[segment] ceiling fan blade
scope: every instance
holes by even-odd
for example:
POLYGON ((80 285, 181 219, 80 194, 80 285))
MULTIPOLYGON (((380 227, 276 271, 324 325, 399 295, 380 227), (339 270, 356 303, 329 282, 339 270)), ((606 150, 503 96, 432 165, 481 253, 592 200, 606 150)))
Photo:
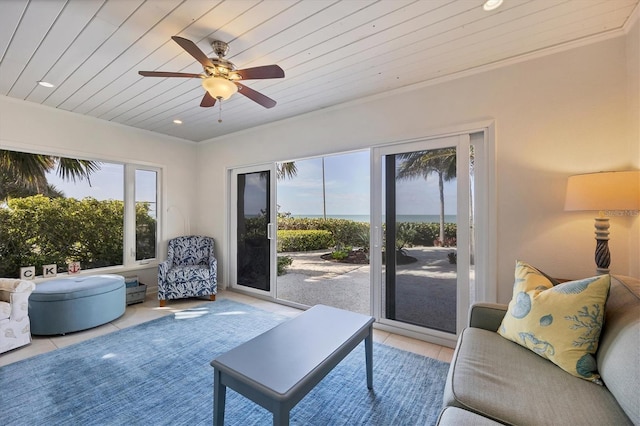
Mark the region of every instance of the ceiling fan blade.
POLYGON ((177 36, 172 36, 172 39, 184 49, 188 53, 205 67, 213 67, 214 65, 210 59, 199 49, 195 43, 190 40, 177 36))
POLYGON ((267 66, 262 66, 243 69, 235 71, 238 74, 244 79, 261 79, 282 78, 285 76, 283 70, 277 65, 265 65, 267 66))
POLYGON ((203 107, 211 107, 215 105, 216 101, 216 99, 207 92, 205 92, 205 94, 203 98, 202 99, 200 106, 203 107))
POLYGON ((271 108, 276 105, 276 101, 252 89, 237 82, 234 82, 238 88, 238 93, 239 93, 245 96, 266 108, 271 108))
POLYGON ((195 78, 199 78, 204 77, 200 74, 186 73, 171 72, 153 71, 138 71, 139 75, 147 77, 172 77, 195 78))

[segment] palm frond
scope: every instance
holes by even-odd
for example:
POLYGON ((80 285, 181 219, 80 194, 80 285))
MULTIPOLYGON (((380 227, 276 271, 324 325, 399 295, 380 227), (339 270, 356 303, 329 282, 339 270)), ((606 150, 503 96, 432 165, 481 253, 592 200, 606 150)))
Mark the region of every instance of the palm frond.
POLYGON ((60 192, 56 190, 49 191, 47 179, 47 174, 56 168, 57 175, 66 180, 73 181, 87 179, 90 185, 90 175, 100 169, 100 162, 67 158, 48 155, 28 153, 8 150, 0 150, 0 173, 3 185, 2 191, 3 199, 10 196, 25 196, 39 193, 46 194, 50 192, 56 196, 60 192))
POLYGON ((74 159, 62 157, 57 157, 57 175, 65 180, 75 182, 78 180, 86 179, 91 186, 90 175, 100 169, 100 163, 98 162, 88 160, 74 159))
POLYGON ((444 180, 449 181, 456 178, 456 148, 443 148, 439 149, 398 154, 397 157, 402 161, 399 166, 396 175, 398 179, 404 180, 422 178, 427 178, 430 174, 435 173, 442 174, 444 180))
POLYGON ((45 188, 47 183, 46 176, 46 172, 52 169, 55 165, 55 160, 50 156, 5 150, 0 150, 0 168, 5 171, 8 175, 13 176, 16 182, 33 189, 38 190, 45 188))
POLYGON ((297 168, 294 162, 284 162, 282 163, 278 163, 276 169, 276 175, 278 180, 281 180, 285 178, 291 178, 297 176, 297 168))

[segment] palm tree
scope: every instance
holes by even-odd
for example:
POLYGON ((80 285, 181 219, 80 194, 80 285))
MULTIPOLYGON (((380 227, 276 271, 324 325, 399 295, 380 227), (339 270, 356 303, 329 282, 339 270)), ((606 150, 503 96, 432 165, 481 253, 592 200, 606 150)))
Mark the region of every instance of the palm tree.
POLYGON ((286 178, 294 178, 297 174, 297 168, 294 162, 284 162, 282 163, 277 163, 276 170, 276 174, 278 181, 286 178))
POLYGON ((456 148, 443 148, 433 150, 405 153, 396 155, 402 162, 397 173, 397 178, 403 180, 423 178, 426 180, 430 174, 435 173, 438 175, 438 182, 440 201, 439 239, 442 244, 445 240, 444 217, 444 182, 452 180, 456 178, 456 148))
POLYGON ((52 199, 64 197, 64 193, 56 188, 55 185, 47 184, 45 188, 39 191, 31 187, 25 186, 15 175, 7 173, 7 171, 0 169, 0 203, 5 202, 10 198, 22 198, 40 194, 52 199))
POLYGON ((68 158, 48 155, 36 154, 5 150, 0 150, 0 200, 5 200, 10 197, 18 197, 40 193, 50 196, 58 196, 62 194, 47 182, 46 174, 52 170, 56 170, 57 175, 65 180, 74 182, 86 179, 90 184, 90 175, 100 169, 100 162, 68 158))

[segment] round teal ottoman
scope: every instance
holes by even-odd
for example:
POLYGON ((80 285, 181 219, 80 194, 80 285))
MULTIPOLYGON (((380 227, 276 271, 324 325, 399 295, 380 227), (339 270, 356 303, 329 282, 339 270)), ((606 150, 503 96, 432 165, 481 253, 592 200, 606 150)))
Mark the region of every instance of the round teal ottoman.
POLYGON ((31 325, 31 333, 35 335, 56 335, 83 330, 101 325, 111 321, 124 314, 126 307, 126 293, 124 277, 117 275, 100 275, 84 276, 61 278, 39 283, 29 297, 28 308, 31 325))

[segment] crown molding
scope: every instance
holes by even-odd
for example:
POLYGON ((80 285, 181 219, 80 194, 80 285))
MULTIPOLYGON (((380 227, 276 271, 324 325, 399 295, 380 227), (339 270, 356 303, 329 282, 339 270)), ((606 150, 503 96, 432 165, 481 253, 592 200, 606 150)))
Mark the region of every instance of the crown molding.
POLYGON ((637 23, 640 19, 640 2, 639 2, 634 9, 622 27, 625 34, 628 34, 635 23, 637 23))

